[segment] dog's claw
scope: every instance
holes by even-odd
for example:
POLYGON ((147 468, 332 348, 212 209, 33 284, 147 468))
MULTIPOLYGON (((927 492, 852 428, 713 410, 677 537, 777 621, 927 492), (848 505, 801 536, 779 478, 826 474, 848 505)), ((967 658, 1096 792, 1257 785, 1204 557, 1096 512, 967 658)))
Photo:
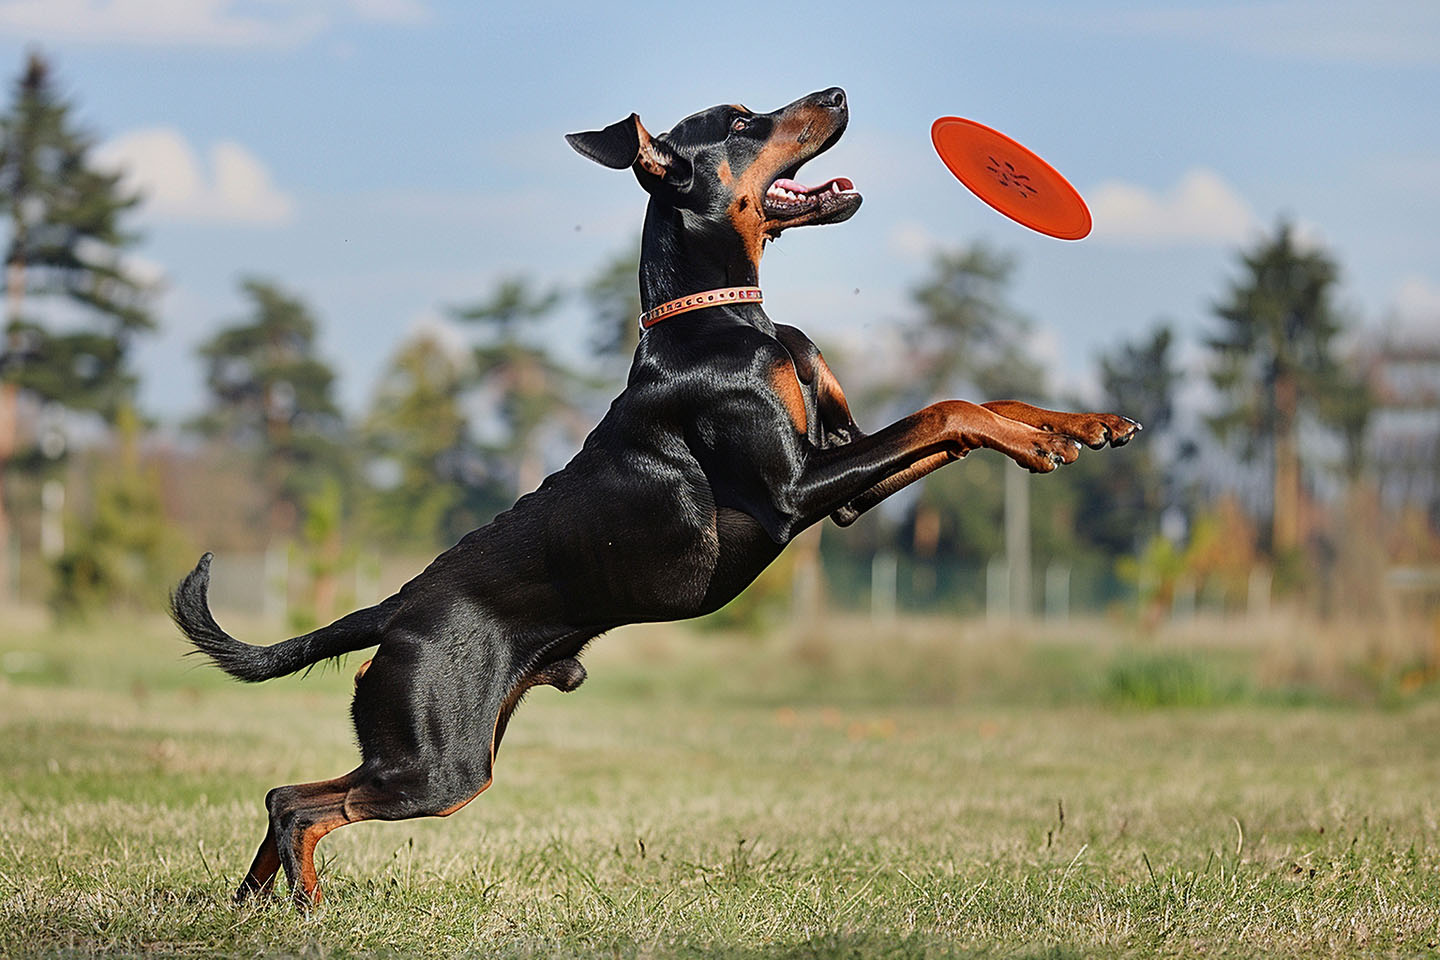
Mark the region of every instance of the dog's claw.
POLYGON ((1109 431, 1111 446, 1116 447, 1124 446, 1133 439, 1136 434, 1143 430, 1143 425, 1139 422, 1127 417, 1121 417, 1129 427, 1122 433, 1117 433, 1113 430, 1109 431))

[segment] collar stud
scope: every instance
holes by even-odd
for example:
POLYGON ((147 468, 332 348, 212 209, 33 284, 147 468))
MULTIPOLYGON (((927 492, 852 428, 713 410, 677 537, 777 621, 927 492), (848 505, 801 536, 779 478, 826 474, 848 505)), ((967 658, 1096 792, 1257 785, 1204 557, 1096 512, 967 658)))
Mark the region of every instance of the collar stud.
POLYGON ((715 289, 696 293, 669 301, 641 314, 637 319, 643 331, 664 319, 694 310, 709 307, 741 302, 763 303, 763 297, 760 287, 744 286, 715 289))

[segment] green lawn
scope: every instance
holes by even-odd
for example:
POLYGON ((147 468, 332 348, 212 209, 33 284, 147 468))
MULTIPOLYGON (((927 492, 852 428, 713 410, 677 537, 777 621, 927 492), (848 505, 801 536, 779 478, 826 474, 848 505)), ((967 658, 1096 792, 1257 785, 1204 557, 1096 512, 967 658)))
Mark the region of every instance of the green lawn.
POLYGON ((747 642, 676 628, 626 629, 599 641, 586 659, 592 679, 573 695, 537 690, 511 725, 492 790, 452 818, 340 829, 320 846, 326 906, 302 919, 283 901, 237 908, 228 899, 263 832, 262 797, 270 786, 342 773, 355 763, 346 707, 356 656, 343 669, 245 687, 185 660, 167 624, 146 621, 51 633, 38 624, 0 627, 0 955, 706 957, 1440 956, 1440 702, 1426 695, 1383 707, 1264 689, 1254 651, 1229 647, 1182 655, 1117 649, 1102 624, 1086 639, 1055 643, 932 624, 922 641, 853 630, 825 657, 797 657, 783 641, 747 642))

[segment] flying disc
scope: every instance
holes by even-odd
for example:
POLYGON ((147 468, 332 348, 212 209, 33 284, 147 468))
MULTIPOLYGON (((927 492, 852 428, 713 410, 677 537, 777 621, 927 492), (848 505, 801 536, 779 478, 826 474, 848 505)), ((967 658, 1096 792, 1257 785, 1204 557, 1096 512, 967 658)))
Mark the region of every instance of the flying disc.
POLYGON ((1031 229, 1060 239, 1077 240, 1089 235, 1092 225, 1091 215, 1082 197, 1068 181, 1044 160, 1021 144, 991 128, 971 120, 957 117, 941 117, 932 126, 932 141, 945 166, 978 198, 1002 214, 1031 229))

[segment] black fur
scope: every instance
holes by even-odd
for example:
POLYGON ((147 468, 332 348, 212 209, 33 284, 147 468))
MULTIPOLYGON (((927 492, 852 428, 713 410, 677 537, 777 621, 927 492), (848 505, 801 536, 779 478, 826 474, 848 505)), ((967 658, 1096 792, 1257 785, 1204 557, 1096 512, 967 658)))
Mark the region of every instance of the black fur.
POLYGON ((640 149, 639 116, 632 113, 630 117, 597 131, 565 135, 567 142, 582 155, 612 169, 624 169, 633 165, 638 158, 640 149))
MULTIPOLYGON (((1139 427, 1121 416, 1051 412, 1010 401, 980 405, 953 400, 933 405, 869 436, 856 427, 843 393, 816 346, 797 328, 775 324, 757 302, 735 302, 680 314, 649 328, 637 349, 626 387, 568 465, 488 525, 470 533, 389 599, 306 635, 266 648, 240 643, 218 627, 206 606, 209 554, 178 587, 171 603, 176 622, 197 647, 229 673, 249 682, 291 672, 318 660, 376 643, 379 648, 357 677, 352 713, 363 760, 354 771, 333 780, 276 788, 267 797, 269 829, 236 896, 267 892, 282 867, 298 904, 317 901, 313 846, 328 830, 355 821, 449 814, 486 788, 508 719, 527 690, 539 684, 573 691, 585 678, 577 657, 589 641, 618 624, 688 618, 715 610, 739 594, 799 532, 829 515, 845 523, 906 484, 978 447, 995 448, 1031 470, 1047 471, 1075 459, 1080 445, 1122 444, 1139 427)), ((571 136, 578 151, 611 168, 630 166, 649 197, 639 277, 645 309, 705 290, 756 284, 763 246, 791 226, 845 221, 861 205, 858 194, 837 188, 788 199, 767 189, 838 140, 849 119, 844 92, 831 87, 766 115, 729 105, 702 111, 652 139, 635 116, 596 133, 571 136)))
POLYGON ((172 619, 197 648, 191 653, 203 653, 228 674, 243 681, 253 683, 296 672, 327 658, 332 658, 376 644, 394 605, 389 601, 354 612, 319 630, 269 646, 255 646, 235 639, 218 626, 208 607, 207 594, 213 554, 207 552, 171 594, 169 607, 172 619))

